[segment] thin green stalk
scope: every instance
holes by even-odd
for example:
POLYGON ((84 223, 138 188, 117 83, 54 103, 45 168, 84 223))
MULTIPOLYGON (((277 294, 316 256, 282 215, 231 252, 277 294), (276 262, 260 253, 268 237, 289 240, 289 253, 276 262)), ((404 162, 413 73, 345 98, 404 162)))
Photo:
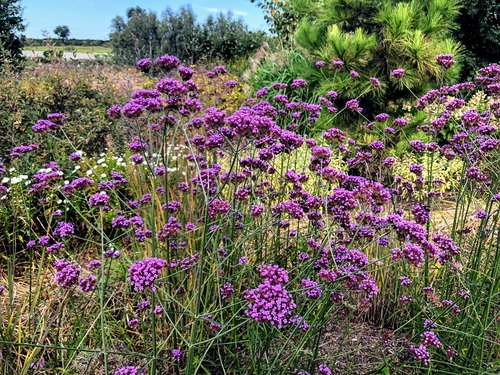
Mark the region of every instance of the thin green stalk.
POLYGON ((105 330, 106 321, 105 318, 105 305, 104 300, 106 287, 105 270, 106 258, 105 260, 104 239, 103 212, 100 208, 100 221, 101 243, 100 252, 101 250, 101 286, 99 292, 100 324, 101 322, 100 332, 101 330, 101 350, 103 355, 104 365, 104 370, 107 375, 108 372, 108 359, 107 344, 105 330))

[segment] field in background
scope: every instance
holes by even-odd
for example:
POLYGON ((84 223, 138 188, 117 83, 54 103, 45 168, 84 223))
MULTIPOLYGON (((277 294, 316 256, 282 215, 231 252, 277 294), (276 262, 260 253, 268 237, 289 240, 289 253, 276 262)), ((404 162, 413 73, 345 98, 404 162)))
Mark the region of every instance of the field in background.
POLYGON ((44 52, 48 50, 70 52, 82 53, 101 54, 111 54, 112 50, 110 47, 96 46, 74 46, 68 45, 66 46, 26 46, 23 50, 30 51, 37 51, 44 52))

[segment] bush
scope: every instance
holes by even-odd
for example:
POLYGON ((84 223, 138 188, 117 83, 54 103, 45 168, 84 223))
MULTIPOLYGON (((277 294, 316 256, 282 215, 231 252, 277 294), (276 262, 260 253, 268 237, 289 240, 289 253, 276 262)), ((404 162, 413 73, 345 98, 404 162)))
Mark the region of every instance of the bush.
MULTIPOLYGON (((120 70, 106 66, 94 65, 74 66, 70 63, 59 63, 55 64, 29 67, 22 72, 15 72, 7 66, 0 71, 0 80, 3 88, 0 95, 3 105, 0 109, 0 119, 3 129, 0 139, 0 150, 3 156, 9 154, 13 147, 17 145, 37 142, 37 136, 28 131, 38 119, 46 117, 49 113, 64 112, 69 119, 68 132, 74 147, 89 154, 99 154, 102 150, 104 140, 116 142, 116 147, 122 146, 120 138, 107 117, 105 112, 113 103, 127 95, 140 83, 140 77, 131 71, 120 70)), ((62 155, 69 153, 70 149, 60 150, 62 155)), ((54 149, 50 152, 59 152, 54 149)))

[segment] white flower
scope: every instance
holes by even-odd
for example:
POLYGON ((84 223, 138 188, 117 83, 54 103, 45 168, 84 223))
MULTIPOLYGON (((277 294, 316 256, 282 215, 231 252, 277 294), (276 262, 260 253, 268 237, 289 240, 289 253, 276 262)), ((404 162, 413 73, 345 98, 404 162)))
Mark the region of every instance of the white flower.
POLYGON ((97 164, 100 164, 105 162, 105 159, 103 158, 101 158, 97 160, 97 164))
POLYGON ((18 177, 12 177, 11 182, 11 184, 16 184, 22 181, 22 179, 18 177))
POLYGON ((99 176, 102 178, 106 178, 106 174, 104 173, 99 176))
POLYGON ((1 184, 6 183, 10 181, 10 178, 6 177, 4 177, 1 182, 3 183, 1 184))
POLYGON ((90 175, 94 172, 92 171, 94 170, 90 169, 88 171, 87 169, 86 175, 90 175))

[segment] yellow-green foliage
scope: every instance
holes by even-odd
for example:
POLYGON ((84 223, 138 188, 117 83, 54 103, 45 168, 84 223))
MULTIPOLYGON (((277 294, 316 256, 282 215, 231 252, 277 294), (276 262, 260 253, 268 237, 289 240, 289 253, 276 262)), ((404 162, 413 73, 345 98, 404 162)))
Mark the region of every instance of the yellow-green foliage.
POLYGON ((405 180, 415 183, 417 176, 408 169, 411 164, 421 164, 424 169, 423 175, 424 181, 428 181, 429 172, 431 175, 431 181, 438 179, 443 182, 432 185, 434 189, 440 192, 444 192, 452 190, 458 186, 463 167, 463 161, 457 158, 449 160, 441 156, 438 151, 433 153, 427 153, 422 156, 418 156, 412 153, 409 153, 397 158, 392 168, 392 174, 395 176, 399 176, 405 180))
POLYGON ((241 84, 231 89, 226 84, 227 81, 232 80, 238 81, 238 77, 230 73, 225 75, 208 78, 205 73, 207 71, 202 68, 196 67, 196 72, 192 78, 198 85, 198 91, 200 95, 200 100, 204 105, 206 107, 212 107, 216 106, 231 113, 238 109, 247 98, 247 96, 241 84))

